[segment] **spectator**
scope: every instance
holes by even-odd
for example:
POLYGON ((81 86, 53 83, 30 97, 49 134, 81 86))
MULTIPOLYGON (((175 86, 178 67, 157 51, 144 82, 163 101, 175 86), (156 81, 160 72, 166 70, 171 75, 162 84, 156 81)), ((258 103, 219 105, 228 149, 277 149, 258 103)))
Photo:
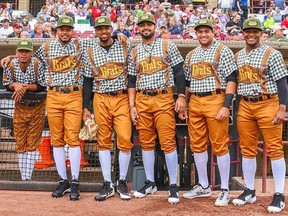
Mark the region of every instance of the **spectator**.
POLYGON ((9 26, 9 20, 7 18, 3 18, 5 19, 1 20, 2 27, 0 29, 0 38, 7 38, 7 36, 13 32, 13 28, 9 26))
POLYGON ((54 34, 52 33, 51 24, 52 23, 44 23, 43 26, 43 34, 45 34, 49 35, 49 38, 55 38, 54 34))
POLYGON ((95 23, 95 19, 101 16, 102 12, 99 8, 98 5, 97 1, 93 1, 92 4, 92 15, 93 23, 95 23))
POLYGON ((288 29, 288 13, 287 15, 286 13, 285 18, 281 23, 281 27, 286 30, 288 29))
POLYGON ((197 37, 195 29, 196 24, 191 22, 187 25, 188 30, 184 32, 186 33, 183 34, 183 39, 192 39, 197 40, 197 37))
POLYGON ((139 4, 135 4, 134 11, 135 16, 138 18, 141 16, 142 16, 143 12, 139 7, 139 4))
POLYGON ((125 26, 126 30, 128 30, 132 33, 133 30, 136 25, 135 18, 134 14, 131 14, 128 18, 126 22, 126 28, 125 26))
MULTIPOLYGON (((177 22, 181 20, 180 19, 183 15, 183 11, 181 10, 180 5, 175 5, 174 14, 175 14, 175 18, 177 22)), ((187 17, 187 14, 186 15, 187 17)))
POLYGON ((168 17, 168 13, 167 12, 163 12, 165 13, 162 13, 160 18, 158 19, 157 24, 158 29, 159 28, 164 24, 164 25, 167 24, 168 17))
POLYGON ((116 31, 113 32, 113 35, 118 35, 116 34, 120 33, 124 34, 126 37, 130 38, 132 36, 130 31, 125 29, 125 24, 122 22, 118 22, 116 31))
POLYGON ((160 34, 159 34, 158 38, 166 39, 170 39, 170 33, 169 33, 166 25, 162 25, 159 30, 160 30, 160 34))
POLYGON ((9 14, 10 19, 8 20, 11 20, 13 12, 12 6, 8 1, 6 4, 5 10, 6 8, 5 12, 6 10, 9 14))
POLYGON ((27 31, 29 33, 29 37, 32 37, 30 36, 34 35, 34 31, 32 29, 31 31, 30 25, 28 21, 24 21, 23 20, 22 25, 23 30, 27 31))
POLYGON ((43 33, 43 28, 42 24, 36 23, 34 26, 34 34, 30 37, 33 38, 50 38, 48 37, 50 36, 45 33, 43 33))
POLYGON ((48 8, 45 6, 44 5, 41 9, 41 10, 37 15, 36 19, 38 22, 39 19, 43 19, 44 22, 47 22, 47 14, 48 8))
POLYGON ((166 10, 171 8, 171 3, 167 1, 169 0, 163 0, 163 2, 159 5, 162 5, 166 10))
POLYGON ((272 16, 272 13, 270 12, 268 12, 267 15, 268 16, 265 22, 264 23, 264 28, 266 29, 270 28, 270 27, 275 25, 275 22, 272 16))
POLYGON ((20 38, 20 35, 21 27, 19 23, 14 23, 13 26, 13 32, 6 37, 8 38, 20 38))
POLYGON ((288 41, 286 37, 283 35, 283 31, 281 30, 283 30, 281 26, 276 26, 273 30, 274 33, 273 33, 272 37, 269 38, 269 41, 285 42, 287 42, 288 41))
POLYGON ((83 5, 79 4, 78 7, 76 15, 80 17, 86 17, 86 12, 83 7, 83 5))
POLYGON ((63 16, 64 14, 64 16, 68 16, 72 18, 75 23, 75 15, 71 12, 70 11, 69 7, 65 7, 64 10, 63 16))
POLYGON ((241 14, 241 16, 245 19, 249 18, 248 17, 248 0, 235 0, 236 2, 236 8, 239 14, 241 14))
POLYGON ((278 9, 283 10, 284 9, 285 1, 286 0, 275 0, 275 7, 280 8, 278 9))
POLYGON ((213 27, 215 25, 219 25, 221 27, 221 31, 225 30, 224 29, 223 25, 220 23, 220 21, 219 17, 215 14, 213 14, 212 17, 212 21, 213 27))
POLYGON ((228 33, 232 30, 234 29, 241 30, 242 26, 241 21, 240 23, 241 18, 240 15, 236 15, 233 20, 228 22, 226 26, 226 30, 228 33))
POLYGON ((273 18, 275 22, 275 24, 280 24, 282 21, 282 16, 281 9, 277 7, 275 9, 276 12, 273 14, 273 18))
POLYGON ((118 26, 118 23, 122 22, 121 21, 121 16, 116 16, 112 24, 113 30, 113 32, 117 30, 118 26))
POLYGON ((57 30, 56 29, 56 25, 57 23, 54 17, 51 17, 50 19, 51 33, 54 35, 52 36, 56 36, 56 32, 57 30))
POLYGON ((228 22, 228 18, 226 14, 224 13, 223 12, 221 9, 218 9, 216 15, 217 13, 217 15, 219 18, 219 20, 222 26, 226 26, 227 22, 228 22))
POLYGON ((224 14, 228 15, 229 10, 231 9, 233 0, 218 0, 218 8, 223 9, 221 10, 225 13, 224 14))
POLYGON ((58 11, 57 7, 53 7, 50 12, 50 19, 53 17, 57 23, 57 20, 58 22, 59 17, 57 13, 58 13, 58 11))
POLYGON ((228 33, 229 37, 229 40, 232 41, 240 41, 241 39, 240 40, 239 30, 235 29, 233 29, 228 33))
POLYGON ((222 30, 221 25, 217 24, 218 25, 214 25, 214 37, 216 40, 220 40, 222 41, 226 40, 226 34, 222 32, 222 30))
POLYGON ((181 18, 180 19, 180 25, 182 29, 182 31, 186 31, 187 29, 187 27, 189 22, 188 17, 186 13, 183 13, 181 18))
POLYGON ((157 8, 161 5, 160 4, 159 0, 150 0, 149 4, 151 8, 152 7, 153 9, 153 7, 157 8))
POLYGON ((170 34, 174 34, 177 35, 182 34, 182 29, 180 25, 178 24, 176 24, 175 19, 175 17, 170 17, 169 19, 168 17, 168 22, 167 27, 170 34))
POLYGON ((265 31, 262 32, 261 39, 260 37, 261 42, 268 42, 269 40, 270 35, 270 31, 265 30, 265 31))
POLYGON ((28 32, 29 31, 23 30, 20 32, 20 37, 21 39, 30 38, 30 36, 28 32))

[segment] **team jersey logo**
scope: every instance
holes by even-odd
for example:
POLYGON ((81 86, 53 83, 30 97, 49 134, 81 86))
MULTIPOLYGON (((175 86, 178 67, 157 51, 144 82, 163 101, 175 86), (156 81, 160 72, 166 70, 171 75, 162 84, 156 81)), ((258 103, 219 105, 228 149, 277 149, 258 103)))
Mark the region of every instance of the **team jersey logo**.
POLYGON ((214 76, 214 71, 212 67, 212 64, 208 62, 199 62, 201 63, 192 64, 191 67, 191 78, 195 79, 200 80, 213 76, 214 76))
POLYGON ((152 74, 166 69, 167 66, 168 68, 168 65, 164 64, 163 59, 162 57, 154 56, 152 58, 148 57, 141 61, 140 62, 140 74, 152 74))
POLYGON ((114 79, 123 74, 126 69, 125 68, 123 63, 117 62, 108 62, 101 66, 100 66, 98 71, 99 73, 97 77, 99 79, 114 79))
POLYGON ((64 73, 69 71, 73 69, 77 66, 77 63, 76 56, 72 55, 62 56, 56 58, 52 58, 50 68, 51 66, 51 72, 57 72, 64 73))
POLYGON ((261 81, 261 77, 262 73, 260 74, 261 70, 260 72, 259 69, 246 64, 242 66, 238 69, 238 81, 241 83, 260 83, 261 81))

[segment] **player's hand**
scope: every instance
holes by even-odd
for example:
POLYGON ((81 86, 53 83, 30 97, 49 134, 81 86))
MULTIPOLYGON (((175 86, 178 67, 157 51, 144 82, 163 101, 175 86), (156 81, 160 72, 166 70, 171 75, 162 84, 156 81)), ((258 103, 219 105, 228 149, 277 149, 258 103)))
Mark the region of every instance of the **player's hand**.
POLYGON ((131 120, 135 126, 136 124, 137 126, 138 121, 137 120, 139 117, 137 110, 137 108, 136 107, 132 107, 131 109, 130 107, 130 116, 131 120))
POLYGON ((91 115, 90 111, 86 108, 85 109, 84 107, 83 112, 82 118, 84 122, 85 122, 87 118, 92 118, 91 115))
POLYGON ((124 34, 120 33, 118 33, 117 36, 117 40, 118 40, 120 44, 126 43, 128 39, 124 34))
POLYGON ((184 111, 178 113, 178 115, 179 119, 184 120, 186 120, 188 117, 186 108, 184 111))
POLYGON ((275 125, 282 124, 285 118, 285 116, 286 106, 281 104, 280 104, 279 108, 272 121, 272 124, 275 125))
POLYGON ((0 63, 2 68, 6 69, 10 63, 11 60, 9 56, 6 57, 0 60, 2 61, 0 63))
POLYGON ((227 119, 229 117, 230 113, 228 108, 226 107, 222 107, 218 112, 216 116, 216 120, 222 121, 227 119))
POLYGON ((178 113, 183 112, 186 108, 186 101, 184 97, 178 97, 177 101, 176 99, 175 107, 175 111, 178 113))

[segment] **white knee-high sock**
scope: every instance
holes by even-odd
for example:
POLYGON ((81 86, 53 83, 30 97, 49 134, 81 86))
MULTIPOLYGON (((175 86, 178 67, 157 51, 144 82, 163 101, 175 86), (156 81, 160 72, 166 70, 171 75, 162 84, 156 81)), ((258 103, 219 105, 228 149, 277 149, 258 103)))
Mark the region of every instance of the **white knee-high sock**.
POLYGON ((72 180, 76 179, 77 181, 79 177, 80 167, 81 155, 81 151, 80 146, 76 146, 78 147, 69 147, 69 155, 71 170, 72 180))
POLYGON ((29 180, 31 180, 33 171, 34 169, 34 167, 36 159, 36 151, 30 151, 32 152, 27 152, 27 161, 26 174, 26 178, 29 180))
POLYGON ((242 167, 244 178, 244 180, 246 187, 252 190, 254 190, 254 183, 255 175, 257 167, 257 165, 256 158, 250 158, 252 159, 244 158, 243 156, 242 161, 242 167))
POLYGON ((101 167, 102 173, 105 182, 106 181, 112 182, 111 173, 111 155, 110 150, 99 150, 99 159, 101 167))
POLYGON ((54 159, 56 166, 58 174, 62 179, 67 179, 66 166, 65 162, 66 158, 65 150, 64 147, 53 147, 53 151, 54 159))
POLYGON ((208 157, 208 153, 207 150, 201 153, 194 153, 194 157, 195 163, 197 170, 199 181, 203 188, 207 188, 209 185, 207 170, 208 157))
POLYGON ((274 180, 275 188, 275 192, 282 193, 284 193, 285 180, 286 166, 285 159, 283 158, 276 160, 271 160, 272 169, 274 180))
POLYGON ((21 177, 21 180, 24 181, 26 180, 26 173, 25 173, 27 162, 27 156, 26 152, 22 153, 18 153, 18 160, 21 177))
POLYGON ((148 151, 146 151, 142 150, 142 153, 144 168, 147 180, 154 182, 155 181, 154 174, 155 155, 154 150, 148 151))
POLYGON ((129 166, 131 157, 131 151, 127 152, 120 151, 119 154, 119 162, 120 176, 120 180, 125 180, 126 178, 129 166))
POLYGON ((224 189, 229 189, 229 183, 230 165, 230 156, 229 152, 222 156, 217 156, 217 161, 220 175, 221 181, 221 188, 224 189))
POLYGON ((176 184, 177 180, 177 173, 178 161, 177 152, 176 150, 168 154, 165 154, 165 158, 168 171, 169 175, 170 182, 170 186, 172 184, 176 184))

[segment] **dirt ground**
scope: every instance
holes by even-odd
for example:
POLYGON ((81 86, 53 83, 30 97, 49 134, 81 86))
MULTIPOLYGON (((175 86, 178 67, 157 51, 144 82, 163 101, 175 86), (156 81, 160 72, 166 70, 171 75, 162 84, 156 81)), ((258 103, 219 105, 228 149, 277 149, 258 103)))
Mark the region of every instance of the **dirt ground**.
MULTIPOLYGON (((61 198, 56 199, 51 197, 51 192, 12 191, 2 190, 0 198, 0 216, 16 216, 14 215, 24 216, 28 215, 35 216, 45 215, 66 216, 70 215, 77 216, 95 215, 104 216, 112 216, 133 215, 142 216, 146 215, 153 216, 187 216, 191 215, 195 216, 199 215, 203 216, 208 215, 218 216, 222 215, 237 216, 243 215, 256 216, 269 215, 266 210, 271 201, 271 197, 262 194, 262 195, 257 196, 257 202, 253 204, 248 204, 245 206, 237 207, 230 204, 226 207, 215 207, 214 202, 217 192, 214 192, 212 198, 203 198, 191 200, 187 200, 182 198, 179 204, 175 205, 168 204, 166 192, 159 192, 155 195, 151 195, 143 199, 133 199, 129 201, 121 201, 118 195, 103 202, 96 202, 94 199, 95 193, 85 192, 81 192, 81 197, 79 201, 70 201, 68 194, 61 198)), ((276 215, 288 215, 288 207, 281 213, 276 215)), ((232 198, 236 197, 241 191, 232 193, 232 198)))

